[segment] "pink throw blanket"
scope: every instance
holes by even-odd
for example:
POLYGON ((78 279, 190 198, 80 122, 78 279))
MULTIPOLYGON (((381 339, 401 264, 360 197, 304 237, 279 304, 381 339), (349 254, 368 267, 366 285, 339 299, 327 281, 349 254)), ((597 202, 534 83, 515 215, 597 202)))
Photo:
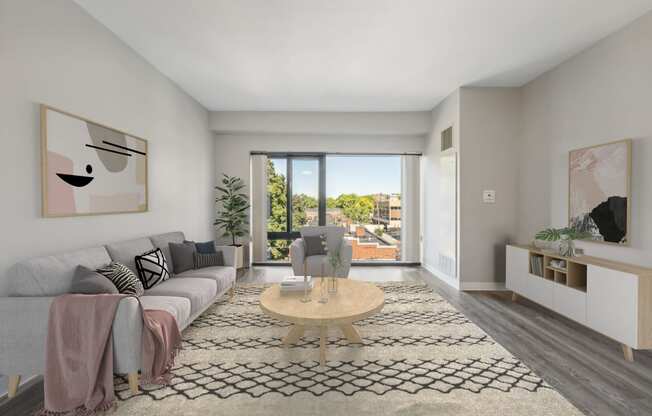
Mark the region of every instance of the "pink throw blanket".
MULTIPOLYGON (((50 312, 46 353, 46 369, 44 377, 45 407, 37 414, 44 415, 90 415, 110 409, 114 404, 113 358, 112 325, 119 302, 127 295, 85 295, 67 294, 55 298, 50 308, 50 312)), ((141 382, 145 384, 152 383, 163 384, 169 380, 170 370, 181 344, 181 337, 175 318, 167 312, 159 310, 145 310, 140 306, 144 323, 142 337, 142 371, 141 382)))

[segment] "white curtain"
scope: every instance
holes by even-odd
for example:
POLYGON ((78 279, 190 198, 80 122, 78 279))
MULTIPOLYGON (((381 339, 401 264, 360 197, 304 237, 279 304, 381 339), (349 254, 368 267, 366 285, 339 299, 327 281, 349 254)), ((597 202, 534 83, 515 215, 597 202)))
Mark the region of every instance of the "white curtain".
POLYGON ((401 187, 401 260, 408 262, 420 262, 420 242, 421 242, 420 229, 420 156, 414 155, 403 155, 401 158, 401 178, 402 182, 401 187))
POLYGON ((253 244, 253 262, 261 262, 266 261, 267 235, 267 174, 266 170, 267 160, 267 155, 251 155, 251 229, 253 244))

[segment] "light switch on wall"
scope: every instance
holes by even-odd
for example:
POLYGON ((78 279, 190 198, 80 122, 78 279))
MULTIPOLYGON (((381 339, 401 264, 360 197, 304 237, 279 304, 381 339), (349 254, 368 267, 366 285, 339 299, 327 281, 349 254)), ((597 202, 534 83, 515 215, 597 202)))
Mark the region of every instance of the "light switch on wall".
POLYGON ((483 202, 486 203, 490 203, 492 204, 496 202, 496 195, 495 190, 484 190, 483 193, 483 202))

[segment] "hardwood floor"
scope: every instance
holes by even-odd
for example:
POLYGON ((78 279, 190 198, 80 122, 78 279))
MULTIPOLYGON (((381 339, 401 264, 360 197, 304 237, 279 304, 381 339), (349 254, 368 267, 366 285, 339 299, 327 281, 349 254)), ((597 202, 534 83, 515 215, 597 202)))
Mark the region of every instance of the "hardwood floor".
MULTIPOLYGON (((425 282, 527 365, 535 371, 572 403, 587 415, 613 416, 620 415, 636 416, 652 415, 652 353, 645 351, 635 351, 635 363, 625 362, 619 344, 601 335, 520 297, 517 302, 512 302, 510 292, 459 292, 439 280, 423 269, 408 267, 353 267, 349 276, 354 279, 376 281, 398 281, 425 282)), ((42 383, 36 382, 32 387, 22 387, 19 396, 11 401, 0 401, 0 414, 4 416, 31 414, 42 402, 42 383)), ((290 268, 269 266, 252 268, 239 276, 238 283, 259 283, 279 281, 290 272, 290 268)))

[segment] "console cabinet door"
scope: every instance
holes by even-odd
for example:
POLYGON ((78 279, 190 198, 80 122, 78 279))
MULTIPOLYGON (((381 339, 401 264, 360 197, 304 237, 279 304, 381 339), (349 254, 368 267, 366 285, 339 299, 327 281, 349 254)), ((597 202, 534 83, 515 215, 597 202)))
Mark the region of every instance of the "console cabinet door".
POLYGON ((528 274, 529 266, 529 251, 524 249, 512 246, 506 246, 506 288, 517 293, 523 294, 524 286, 524 280, 528 274))
POLYGON ((637 339, 638 313, 638 276, 596 266, 588 265, 587 270, 587 317, 588 325, 595 330, 611 338, 629 346, 636 348, 638 344, 637 339))

